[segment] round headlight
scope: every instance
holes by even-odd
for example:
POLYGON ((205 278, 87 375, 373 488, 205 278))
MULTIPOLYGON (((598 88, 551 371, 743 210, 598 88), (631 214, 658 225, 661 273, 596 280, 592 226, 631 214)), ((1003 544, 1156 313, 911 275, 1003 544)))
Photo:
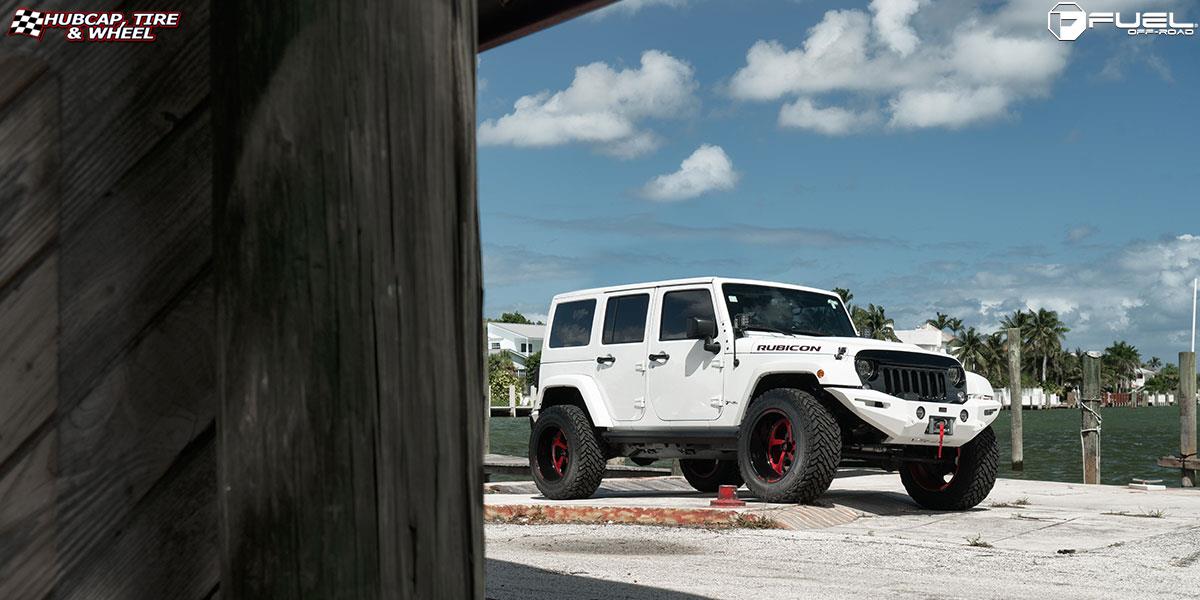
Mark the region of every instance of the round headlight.
POLYGON ((953 386, 958 387, 965 380, 965 372, 960 367, 952 367, 948 369, 948 377, 950 382, 953 386))
POLYGON ((855 361, 856 371, 860 378, 865 381, 871 379, 875 374, 875 366, 872 361, 864 359, 859 359, 855 361))

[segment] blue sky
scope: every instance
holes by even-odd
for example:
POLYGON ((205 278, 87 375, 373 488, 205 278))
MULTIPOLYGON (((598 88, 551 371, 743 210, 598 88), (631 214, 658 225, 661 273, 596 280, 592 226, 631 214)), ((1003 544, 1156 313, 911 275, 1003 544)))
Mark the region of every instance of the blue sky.
MULTIPOLYGON (((551 295, 576 288, 706 274, 763 278, 854 291, 856 303, 882 303, 899 328, 914 327, 940 309, 990 332, 1001 316, 1019 308, 1054 308, 1072 328, 1066 344, 1099 350, 1118 338, 1172 362, 1188 341, 1191 278, 1200 275, 1200 151, 1200 37, 1133 36, 1099 25, 1073 42, 1057 42, 1046 28, 1047 3, 1024 0, 981 3, 891 0, 827 3, 787 0, 627 0, 611 8, 484 53, 479 64, 479 192, 485 267, 485 314, 514 310, 544 316, 551 295)), ((1198 2, 1081 2, 1087 10, 1174 10, 1181 21, 1200 21, 1198 2)))

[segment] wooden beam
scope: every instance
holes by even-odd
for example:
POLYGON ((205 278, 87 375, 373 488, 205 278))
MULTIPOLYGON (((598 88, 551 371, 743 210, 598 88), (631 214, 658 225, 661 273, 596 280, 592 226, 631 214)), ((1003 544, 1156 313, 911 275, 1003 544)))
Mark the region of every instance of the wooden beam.
POLYGON ((577 17, 615 2, 615 0, 478 0, 478 28, 479 52, 485 51, 577 17))
POLYGON ((1015 472, 1023 470, 1023 406, 1021 372, 1021 332, 1019 328, 1009 328, 1006 333, 1010 399, 1011 437, 1012 468, 1015 472))
POLYGON ((219 363, 218 484, 222 531, 222 598, 227 600, 293 598, 481 598, 483 593, 482 478, 483 366, 480 257, 475 181, 475 105, 476 17, 474 0, 419 2, 313 0, 302 3, 252 0, 213 3, 214 242, 219 363))

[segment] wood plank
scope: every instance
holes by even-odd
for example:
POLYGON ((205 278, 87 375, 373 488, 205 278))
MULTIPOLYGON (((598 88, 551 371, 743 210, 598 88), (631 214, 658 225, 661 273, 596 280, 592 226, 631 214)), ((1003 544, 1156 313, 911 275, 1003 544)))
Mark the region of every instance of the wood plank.
POLYGON ((183 452, 169 474, 160 480, 124 521, 118 525, 108 543, 96 548, 78 569, 65 576, 55 590, 55 600, 67 600, 97 598, 176 598, 199 599, 209 597, 219 580, 218 537, 214 432, 211 426, 183 452))
POLYGON ((213 74, 215 228, 221 394, 218 449, 221 512, 225 530, 222 595, 232 600, 286 598, 482 598, 481 448, 484 413, 483 340, 474 151, 475 1, 413 2, 320 0, 302 4, 252 0, 239 3, 214 3, 213 27, 224 47, 213 74))
POLYGON ((22 60, 6 56, 0 69, 13 66, 17 72, 0 76, 0 98, 10 96, 0 112, 0 297, 33 258, 50 246, 58 235, 58 177, 60 124, 58 80, 50 76, 39 76, 46 67, 35 59, 22 60))
POLYGON ((4 463, 10 456, 55 410, 57 402, 58 330, 58 259, 52 253, 27 277, 18 283, 0 302, 0 464, 4 463))
POLYGON ((55 547, 56 515, 56 480, 55 457, 58 437, 50 430, 32 448, 0 481, 0 599, 44 598, 51 592, 58 569, 55 547))
POLYGON ((1190 457, 1185 461, 1176 456, 1160 457, 1157 462, 1157 466, 1176 469, 1200 470, 1200 458, 1190 457))
POLYGON ((157 151, 115 183, 106 199, 90 213, 87 226, 64 231, 62 242, 62 406, 68 410, 106 373, 115 357, 124 351, 170 300, 192 281, 211 259, 211 130, 207 109, 195 114, 161 144, 157 151))
POLYGON ((47 71, 46 62, 38 57, 25 54, 5 54, 0 56, 0 111, 4 110, 12 100, 22 95, 31 84, 47 71))
POLYGON ((55 55, 53 64, 61 66, 63 89, 64 167, 61 174, 63 232, 72 232, 89 225, 89 211, 108 202, 105 196, 116 182, 155 149, 163 138, 177 129, 184 116, 193 112, 209 94, 209 2, 205 0, 180 0, 170 3, 169 9, 183 14, 180 28, 160 32, 154 44, 67 44, 55 55))
POLYGON ((59 420, 57 432, 60 442, 58 465, 61 476, 58 487, 59 559, 63 573, 70 575, 87 566, 90 555, 110 545, 121 522, 129 518, 136 505, 166 472, 181 450, 199 435, 214 418, 215 396, 212 291, 208 278, 197 283, 184 298, 153 326, 118 360, 100 384, 59 420))

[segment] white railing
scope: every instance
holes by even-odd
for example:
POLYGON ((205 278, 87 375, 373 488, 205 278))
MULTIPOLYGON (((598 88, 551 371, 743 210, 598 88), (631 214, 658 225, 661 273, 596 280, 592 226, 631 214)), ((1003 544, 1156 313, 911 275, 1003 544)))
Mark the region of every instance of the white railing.
MULTIPOLYGON (((1057 394, 1047 393, 1042 387, 1022 389, 1022 395, 1021 404, 1023 408, 1038 409, 1061 408, 1071 406, 1066 399, 1057 394)), ((1137 395, 1138 406, 1163 406, 1174 405, 1175 401, 1174 394, 1151 394, 1140 391, 1137 395)), ((1007 408, 1011 407, 1012 400, 1010 391, 1006 388, 1001 388, 994 391, 994 397, 1001 402, 1002 406, 1007 408)))

